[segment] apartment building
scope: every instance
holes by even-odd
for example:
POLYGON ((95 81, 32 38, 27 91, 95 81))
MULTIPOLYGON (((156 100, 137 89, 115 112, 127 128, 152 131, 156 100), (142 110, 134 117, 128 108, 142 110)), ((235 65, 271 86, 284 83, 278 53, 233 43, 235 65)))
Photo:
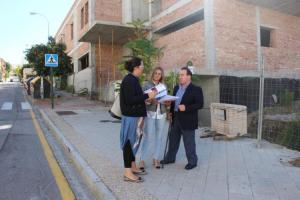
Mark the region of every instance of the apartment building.
POLYGON ((6 63, 4 59, 0 58, 0 81, 4 81, 5 80, 6 70, 6 63))
POLYGON ((56 40, 66 43, 68 55, 72 57, 74 68, 74 75, 69 77, 69 83, 75 86, 75 90, 77 91, 83 88, 88 88, 92 96, 98 99, 107 100, 107 92, 113 93, 109 86, 110 82, 122 78, 115 65, 120 62, 125 51, 123 46, 133 35, 133 28, 127 25, 127 22, 130 22, 134 19, 144 19, 148 18, 148 2, 137 0, 122 0, 76 0, 59 29, 56 35, 56 40))
POLYGON ((108 93, 113 93, 109 89, 110 82, 121 78, 116 65, 128 51, 122 47, 133 35, 133 29, 126 23, 138 18, 145 20, 150 27, 149 34, 156 39, 156 45, 160 47, 165 46, 164 55, 158 64, 167 71, 172 71, 178 69, 189 61, 194 63, 194 72, 201 77, 199 83, 203 87, 205 98, 205 108, 201 115, 209 116, 209 102, 218 102, 221 98, 220 86, 225 77, 258 77, 264 68, 264 77, 299 79, 300 75, 300 2, 293 0, 270 0, 266 1, 252 0, 76 0, 66 17, 56 35, 56 40, 61 40, 67 44, 67 52, 73 58, 74 70, 74 76, 69 76, 69 82, 75 85, 76 91, 84 87, 88 88, 92 95, 104 101, 108 93))

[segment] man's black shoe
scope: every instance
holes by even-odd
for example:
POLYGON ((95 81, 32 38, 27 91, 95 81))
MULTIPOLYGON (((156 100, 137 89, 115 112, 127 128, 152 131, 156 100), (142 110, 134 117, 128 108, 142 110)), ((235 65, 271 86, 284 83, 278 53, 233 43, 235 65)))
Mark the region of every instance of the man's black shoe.
POLYGON ((190 170, 198 166, 196 164, 194 165, 188 163, 185 167, 186 170, 190 170))
POLYGON ((164 164, 163 165, 175 163, 175 161, 163 160, 162 161, 161 159, 160 164, 164 164))

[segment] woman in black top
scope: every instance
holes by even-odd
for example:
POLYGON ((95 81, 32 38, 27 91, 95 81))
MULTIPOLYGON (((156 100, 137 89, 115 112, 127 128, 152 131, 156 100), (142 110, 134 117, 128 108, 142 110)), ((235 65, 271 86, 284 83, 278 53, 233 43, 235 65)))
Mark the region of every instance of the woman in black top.
POLYGON ((135 155, 137 151, 139 146, 139 142, 137 140, 137 132, 143 128, 143 119, 146 115, 146 111, 145 100, 154 98, 157 92, 153 91, 147 94, 144 94, 139 82, 139 78, 142 74, 144 66, 141 59, 135 57, 130 60, 126 62, 125 67, 129 72, 124 78, 121 84, 120 95, 120 104, 122 115, 121 127, 120 136, 120 144, 123 151, 124 167, 125 165, 124 176, 124 180, 132 182, 141 182, 144 180, 142 178, 135 175, 141 175, 146 174, 146 172, 138 169, 135 164, 135 155))

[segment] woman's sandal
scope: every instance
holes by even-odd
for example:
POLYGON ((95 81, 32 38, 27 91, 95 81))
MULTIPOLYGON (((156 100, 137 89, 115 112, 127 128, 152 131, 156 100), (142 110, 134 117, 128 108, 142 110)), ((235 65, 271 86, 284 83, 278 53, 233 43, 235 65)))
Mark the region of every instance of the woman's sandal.
POLYGON ((142 171, 133 171, 133 174, 138 175, 146 175, 148 173, 144 170, 140 170, 142 171))
POLYGON ((123 180, 128 182, 139 183, 144 181, 145 180, 141 177, 136 178, 138 179, 134 179, 128 178, 128 177, 124 175, 123 180))
POLYGON ((153 160, 153 165, 156 169, 160 169, 161 168, 160 164, 158 160, 153 160))
POLYGON ((145 165, 144 161, 140 161, 139 165, 139 169, 143 171, 145 170, 145 165))

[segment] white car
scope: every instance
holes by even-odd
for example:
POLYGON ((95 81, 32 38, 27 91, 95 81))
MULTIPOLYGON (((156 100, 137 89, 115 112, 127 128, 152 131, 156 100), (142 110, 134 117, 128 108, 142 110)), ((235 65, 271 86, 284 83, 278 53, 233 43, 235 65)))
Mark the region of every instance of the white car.
POLYGON ((10 82, 19 82, 19 77, 14 75, 15 76, 10 76, 9 78, 10 82))

